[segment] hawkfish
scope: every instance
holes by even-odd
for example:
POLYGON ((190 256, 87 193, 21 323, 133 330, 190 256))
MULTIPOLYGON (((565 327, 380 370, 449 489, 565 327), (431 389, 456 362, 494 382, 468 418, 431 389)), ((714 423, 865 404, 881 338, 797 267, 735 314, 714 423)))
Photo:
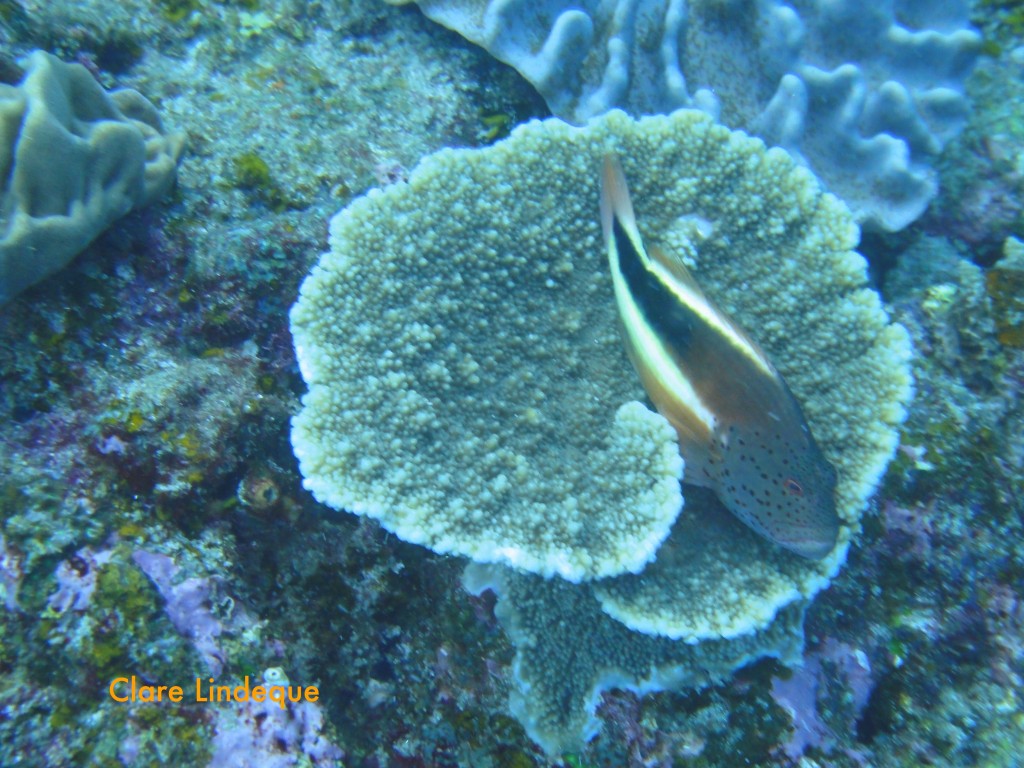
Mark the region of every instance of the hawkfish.
POLYGON ((627 353, 653 405, 674 427, 686 468, 686 482, 710 488, 733 514, 762 537, 807 559, 821 559, 834 548, 840 526, 835 504, 836 473, 816 443, 794 395, 762 349, 740 327, 705 295, 681 259, 644 245, 618 157, 605 157, 602 185, 601 218, 622 333, 627 353))

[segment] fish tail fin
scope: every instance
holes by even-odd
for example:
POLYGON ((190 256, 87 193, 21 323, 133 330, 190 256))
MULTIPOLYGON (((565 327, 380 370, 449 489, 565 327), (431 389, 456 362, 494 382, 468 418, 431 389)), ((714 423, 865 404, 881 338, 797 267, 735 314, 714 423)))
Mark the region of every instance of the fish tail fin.
POLYGON ((639 254, 646 255, 637 225, 625 177, 618 156, 613 153, 605 154, 602 179, 601 210, 602 227, 606 244, 609 245, 613 239, 613 223, 617 221, 632 243, 639 254))

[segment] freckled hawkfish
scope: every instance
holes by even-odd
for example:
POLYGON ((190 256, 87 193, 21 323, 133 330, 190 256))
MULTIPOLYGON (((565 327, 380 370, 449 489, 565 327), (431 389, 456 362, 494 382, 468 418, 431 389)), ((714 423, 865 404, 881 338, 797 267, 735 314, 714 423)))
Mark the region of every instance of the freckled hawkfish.
POLYGON ((836 473, 817 446, 794 396, 765 354, 740 327, 705 296, 682 261, 643 244, 622 169, 616 156, 605 158, 600 213, 626 350, 654 406, 675 428, 686 467, 686 482, 711 488, 730 511, 761 536, 803 557, 820 560, 835 547, 839 524, 835 506, 836 473))

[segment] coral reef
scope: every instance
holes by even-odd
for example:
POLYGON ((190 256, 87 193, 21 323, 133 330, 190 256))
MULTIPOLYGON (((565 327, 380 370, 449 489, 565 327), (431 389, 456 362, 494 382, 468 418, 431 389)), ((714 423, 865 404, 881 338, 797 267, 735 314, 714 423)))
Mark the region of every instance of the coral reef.
MULTIPOLYGON (((337 727, 344 728, 346 763, 434 760, 472 764, 526 759, 531 750, 506 708, 497 673, 501 644, 480 634, 453 570, 407 549, 397 554, 375 533, 322 520, 298 484, 286 424, 301 389, 286 323, 299 280, 324 244, 326 218, 341 200, 375 182, 374 165, 407 163, 444 142, 481 142, 484 127, 478 108, 509 116, 540 105, 515 75, 470 52, 456 52, 488 85, 458 77, 443 97, 452 49, 423 33, 431 26, 412 13, 316 7, 262 4, 279 25, 244 40, 234 24, 239 8, 233 3, 148 3, 105 8, 100 3, 14 3, 0 7, 0 37, 14 54, 45 44, 88 67, 104 85, 133 87, 155 98, 169 121, 188 130, 195 151, 182 159, 176 207, 144 210, 119 221, 61 273, 9 301, 0 317, 0 398, 6 421, 0 448, 7 472, 0 488, 1 694, 6 761, 24 764, 208 764, 219 733, 262 758, 336 764, 337 727), (253 618, 249 629, 215 636, 225 683, 275 664, 302 681, 324 680, 321 712, 284 717, 279 733, 298 735, 285 746, 258 740, 261 718, 236 720, 210 707, 112 703, 101 696, 112 675, 135 671, 156 682, 183 682, 206 667, 189 636, 179 634, 160 592, 131 558, 137 549, 174 559, 179 586, 196 578, 213 591, 196 609, 227 627, 230 603, 253 618), (77 551, 105 552, 112 534, 121 537, 86 610, 43 617, 61 563, 78 564, 77 551), (251 151, 264 161, 286 207, 233 175, 234 159, 251 151), (293 115, 260 141, 256 129, 273 110, 293 115), (368 708, 360 690, 395 690, 368 708), (416 583, 424 601, 414 609, 403 592, 416 583), (431 627, 407 625, 409 615, 431 616, 431 627), (208 90, 215 71, 225 74, 221 92, 208 90), (192 8, 176 20, 163 16, 172 6, 192 8), (329 178, 309 172, 313 164, 331 168, 329 178), (510 82, 523 98, 499 94, 510 82), (294 143, 279 138, 286 129, 296 130, 294 143)), ((16 67, 0 55, 5 82, 21 77, 16 67)))
POLYGON ((218 638, 226 632, 241 632, 252 626, 252 621, 230 596, 216 597, 218 586, 207 579, 191 578, 175 583, 179 570, 169 556, 138 549, 132 555, 132 560, 152 581, 165 601, 165 610, 176 630, 190 640, 210 673, 217 675, 221 673, 226 659, 218 638))
POLYGON ((81 612, 88 608, 96 588, 98 570, 110 560, 112 554, 108 548, 95 553, 91 548, 86 547, 81 549, 70 559, 60 563, 55 573, 58 589, 47 599, 47 611, 59 616, 70 610, 81 612))
POLYGON ((665 637, 634 632, 604 613, 588 585, 576 586, 555 578, 546 580, 502 566, 473 564, 468 567, 465 577, 467 589, 477 595, 488 589, 499 595, 496 613, 518 649, 512 670, 519 687, 511 693, 511 709, 533 739, 553 756, 578 750, 601 726, 592 715, 602 692, 615 687, 643 693, 668 689, 701 687, 718 680, 755 659, 769 655, 793 664, 799 660, 802 641, 803 606, 787 606, 767 629, 734 640, 716 639, 697 644, 680 643, 665 637), (572 627, 586 627, 586 632, 573 637, 572 627))
POLYGON ((1004 256, 985 276, 986 289, 993 304, 993 316, 999 342, 1005 346, 1024 347, 1024 243, 1010 236, 1004 244, 1004 256))
POLYGON ((25 80, 17 87, 0 84, 0 178, 0 305, 33 284, 61 269, 115 220, 134 208, 152 203, 170 188, 184 147, 184 134, 165 131, 155 108, 139 93, 128 88, 106 93, 82 65, 67 64, 40 50, 27 57, 25 80))
MULTIPOLYGON (((310 389, 293 424, 292 440, 308 490, 333 507, 375 518, 407 541, 573 581, 612 575, 593 588, 602 610, 631 629, 689 642, 738 637, 766 628, 782 607, 817 593, 840 566, 860 513, 894 447, 894 430, 910 391, 903 329, 888 325, 875 293, 863 289, 864 263, 850 248, 856 234, 844 210, 781 152, 715 125, 700 112, 634 121, 617 111, 578 130, 554 120, 520 127, 508 139, 486 150, 440 153, 417 166, 408 182, 355 202, 332 222, 332 247, 304 284, 291 317, 299 362, 310 389), (759 336, 804 403, 812 427, 839 473, 840 547, 821 563, 794 558, 721 514, 713 497, 695 492, 656 560, 638 576, 620 576, 646 563, 679 507, 672 495, 650 496, 651 487, 675 486, 677 468, 663 458, 665 425, 659 416, 630 427, 626 443, 615 434, 645 410, 632 399, 642 397, 622 348, 597 226, 595 169, 611 146, 623 157, 636 181, 640 221, 651 241, 691 257, 707 290, 759 336), (713 223, 714 233, 700 243, 687 236, 688 215, 713 223), (492 315, 498 301, 504 309, 498 324, 492 315), (637 495, 623 509, 623 490, 637 495), (594 446, 609 446, 610 462, 594 446)), ((594 694, 578 694, 557 723, 545 721, 560 709, 549 700, 523 719, 548 748, 560 748, 578 736, 579 713, 594 694)), ((536 696, 546 696, 532 673, 520 682, 536 696)), ((549 668, 542 676, 553 689, 565 683, 549 668)), ((744 644, 743 660, 756 653, 744 644)))
MULTIPOLYGON (((888 327, 875 294, 863 288, 863 260, 849 250, 857 233, 842 208, 781 152, 766 152, 762 143, 725 130, 696 111, 635 122, 618 111, 579 130, 553 120, 521 127, 507 140, 484 151, 441 153, 421 163, 408 182, 357 201, 333 220, 331 249, 303 285, 291 317, 298 359, 310 389, 291 435, 307 487, 329 505, 376 518, 408 541, 577 581, 636 570, 659 544, 679 509, 668 490, 678 469, 664 454, 664 420, 637 421, 638 406, 620 406, 643 396, 622 348, 599 242, 595 170, 606 148, 617 145, 638 185, 646 230, 653 241, 697 259, 697 278, 759 337, 795 389, 827 454, 840 471, 840 513, 851 528, 894 447, 893 427, 909 394, 906 339, 898 327, 888 327), (688 240, 679 215, 712 221, 716 232, 702 244, 688 240), (499 297, 506 309, 499 324, 491 316, 499 297), (835 375, 845 380, 843 393, 825 383, 835 375), (690 173, 685 183, 670 181, 681 168, 690 173), (641 501, 622 510, 626 491, 641 501), (363 288, 356 294, 339 287, 355 283, 363 288), (607 445, 611 461, 593 447, 607 445)), ((711 571, 744 571, 746 561, 769 559, 788 586, 766 587, 762 624, 780 604, 817 591, 842 560, 850 530, 832 557, 819 564, 798 564, 758 547, 759 558, 709 554, 700 561, 711 571)), ((702 512, 687 512, 679 539, 698 537, 706 553, 717 547, 698 533, 702 512)), ((750 631, 739 617, 740 626, 693 623, 694 636, 750 631)), ((751 546, 744 535, 725 527, 725 551, 751 546)))
MULTIPOLYGON (((1024 492, 1024 352, 1012 342, 1018 311, 1006 239, 1024 237, 1020 224, 1024 26, 1016 0, 977 0, 971 13, 987 54, 967 83, 974 106, 966 131, 947 145, 938 164, 940 197, 920 224, 893 236, 868 235, 860 247, 893 315, 914 336, 916 396, 880 492, 868 506, 843 568, 805 610, 807 675, 768 658, 683 690, 633 692, 646 670, 602 692, 574 715, 600 732, 580 750, 548 758, 510 713, 518 656, 548 668, 519 637, 514 647, 501 624, 515 604, 490 592, 468 596, 459 580, 466 563, 401 541, 370 519, 333 513, 304 492, 289 442, 289 421, 304 390, 289 337, 287 312, 308 269, 327 247, 326 220, 356 194, 406 180, 419 158, 443 146, 487 145, 547 108, 518 73, 416 11, 371 0, 0 0, 0 81, 13 86, 24 76, 15 60, 39 48, 84 66, 105 89, 131 88, 149 97, 167 123, 190 135, 171 204, 149 206, 117 220, 64 269, 6 302, 0 315, 0 645, 0 736, 4 765, 207 765, 235 754, 251 761, 394 768, 793 767, 1016 766, 1023 751, 1024 537, 1019 513, 1024 492), (268 713, 253 705, 111 701, 105 692, 112 678, 128 673, 156 683, 183 683, 209 671, 187 627, 183 635, 170 616, 175 588, 190 582, 208 587, 196 618, 217 623, 218 682, 233 686, 280 666, 293 681, 320 686, 319 707, 268 713), (174 564, 168 600, 132 558, 140 549, 174 564), (870 663, 870 679, 852 677, 841 648, 870 663), (793 711, 815 733, 798 759, 793 711), (796 708, 772 697, 776 679, 790 684, 796 708)), ((583 612, 543 638, 555 659, 581 646, 581 662, 593 657, 583 612)), ((935 3, 902 3, 906 28, 914 27, 916 5, 939 31, 935 3)), ((688 488, 686 514, 700 507, 688 488)), ((719 3, 728 21, 738 4, 719 3)), ((597 626, 620 626, 600 613, 597 626)))
POLYGON ((946 145, 938 164, 942 179, 939 195, 921 222, 929 233, 961 242, 979 263, 989 264, 1000 256, 1007 236, 1024 237, 1024 156, 1021 152, 1024 128, 1019 118, 1019 108, 1024 96, 1024 51, 1021 47, 1020 28, 1014 36, 1011 25, 999 21, 1012 13, 1015 3, 998 0, 982 0, 974 21, 983 31, 987 56, 982 57, 967 84, 967 95, 972 105, 964 131, 946 145))
MULTIPOLYGON (((826 705, 833 718, 838 720, 840 710, 847 710, 841 722, 840 733, 847 733, 854 727, 867 705, 873 686, 870 661, 863 652, 833 638, 827 638, 820 648, 805 655, 801 663, 789 677, 773 677, 771 693, 774 700, 788 711, 793 721, 793 731, 789 740, 781 745, 781 749, 790 759, 797 760, 810 748, 826 751, 832 748, 835 736, 831 729, 821 718, 818 711, 818 701, 828 695, 828 684, 833 681, 840 682, 849 700, 841 705, 826 705), (834 671, 831 677, 825 675, 823 665, 831 665, 834 671)), ((860 755, 852 754, 855 759, 862 759, 860 755)))
POLYGON ((1016 350, 999 342, 984 271, 963 257, 947 241, 920 236, 901 251, 896 267, 886 274, 884 289, 895 315, 914 337, 915 404, 901 432, 901 449, 891 467, 876 512, 866 516, 861 543, 825 600, 818 600, 808 611, 807 629, 811 658, 836 642, 849 644, 868 656, 873 684, 866 706, 852 728, 843 702, 856 701, 855 684, 823 664, 816 683, 841 695, 816 696, 815 715, 805 706, 802 714, 825 723, 831 746, 808 747, 810 755, 824 754, 837 761, 852 752, 862 753, 870 764, 886 768, 931 762, 947 765, 1014 765, 1024 740, 1019 717, 1020 695, 1014 682, 1021 669, 1017 615, 1024 561, 1018 500, 1023 489, 1020 429, 1024 420, 1019 393, 1024 361, 1016 350))
POLYGON ((846 201, 861 222, 891 231, 904 227, 920 216, 937 189, 930 165, 946 141, 959 130, 967 113, 962 84, 980 47, 980 37, 966 27, 966 3, 954 0, 928 4, 906 0, 864 3, 808 0, 786 4, 769 0, 747 3, 701 0, 689 4, 665 0, 647 3, 547 0, 529 5, 511 0, 415 0, 427 16, 460 33, 519 70, 543 94, 554 114, 577 124, 617 106, 635 115, 662 113, 682 107, 702 108, 732 128, 746 129, 808 164, 829 189, 846 201))

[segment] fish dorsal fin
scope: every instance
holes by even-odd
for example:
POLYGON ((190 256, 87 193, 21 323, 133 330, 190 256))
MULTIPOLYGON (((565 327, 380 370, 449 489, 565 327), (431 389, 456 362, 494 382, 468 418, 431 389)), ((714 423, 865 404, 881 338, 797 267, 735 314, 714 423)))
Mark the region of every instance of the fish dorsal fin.
POLYGON ((721 310, 713 300, 707 296, 680 258, 668 255, 653 244, 647 249, 650 256, 648 267, 677 300, 691 309, 705 324, 714 329, 718 337, 716 344, 728 344, 739 354, 748 358, 767 375, 774 376, 775 370, 760 346, 731 317, 721 310))
POLYGON ((671 276, 690 289, 693 293, 702 298, 707 298, 690 271, 679 257, 670 255, 656 245, 649 245, 647 250, 652 260, 666 270, 671 276))

